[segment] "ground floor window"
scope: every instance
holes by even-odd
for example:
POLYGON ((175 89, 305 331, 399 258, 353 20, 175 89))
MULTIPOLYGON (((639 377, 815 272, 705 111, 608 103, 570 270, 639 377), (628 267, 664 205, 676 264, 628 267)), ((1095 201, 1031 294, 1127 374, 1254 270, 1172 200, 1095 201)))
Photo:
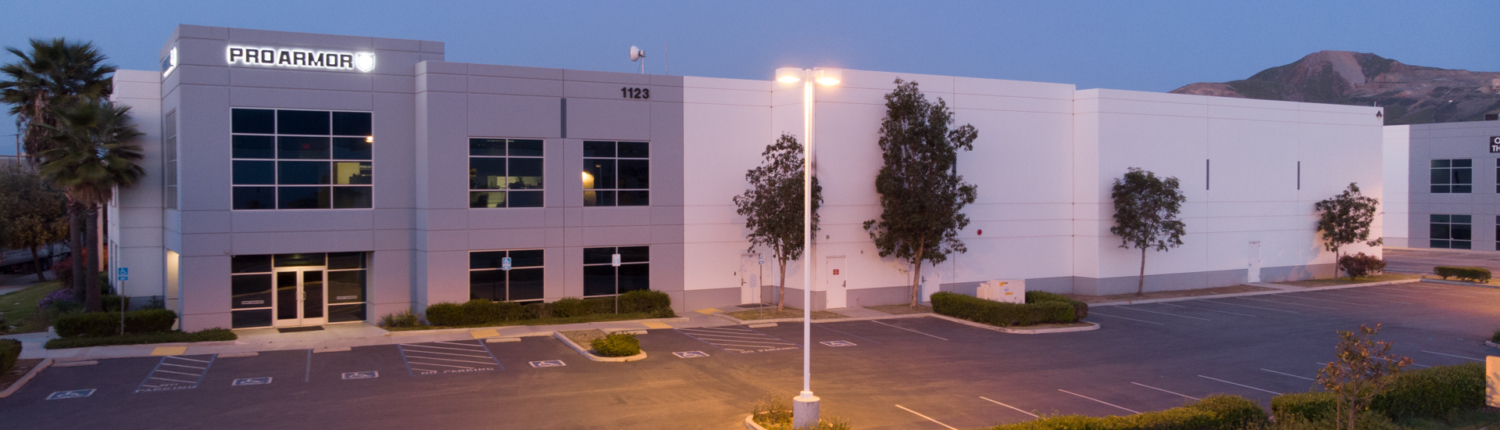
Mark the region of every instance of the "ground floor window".
POLYGON ((542 300, 544 295, 543 270, 545 253, 541 250, 510 250, 508 251, 479 251, 470 253, 470 299, 521 302, 542 300))
POLYGON ((231 257, 232 328, 314 325, 329 323, 364 321, 366 317, 367 253, 361 252, 325 253, 258 255, 239 255, 231 257))
POLYGON ((1460 249, 1471 249, 1472 232, 1471 227, 1472 216, 1468 215, 1447 215, 1431 214, 1430 219, 1430 248, 1460 249))
POLYGON ((583 272, 584 282, 584 293, 585 297, 618 295, 630 291, 650 289, 649 246, 635 246, 633 247, 617 247, 585 248, 583 272))

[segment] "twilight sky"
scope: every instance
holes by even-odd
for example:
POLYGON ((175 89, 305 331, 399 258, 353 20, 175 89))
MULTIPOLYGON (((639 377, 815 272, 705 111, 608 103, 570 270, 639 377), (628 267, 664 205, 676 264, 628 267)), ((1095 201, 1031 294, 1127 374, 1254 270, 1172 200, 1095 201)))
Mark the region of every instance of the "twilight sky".
MULTIPOLYGON (((261 0, 229 2, 164 0, 150 1, 0 0, 0 45, 22 47, 28 38, 68 37, 94 41, 120 68, 156 70, 158 51, 176 23, 444 41, 448 61, 628 72, 637 71, 626 55, 630 44, 646 49, 648 73, 663 73, 663 45, 670 45, 670 74, 769 80, 780 66, 822 66, 1076 84, 1080 89, 1107 88, 1165 92, 1192 82, 1239 80, 1265 68, 1287 64, 1318 50, 1368 51, 1412 65, 1500 72, 1500 3, 1494 0, 1425 2, 1395 1, 1017 1, 619 1, 261 0)), ((14 119, 0 116, 0 154, 13 154, 14 119)), ((0 63, 15 61, 10 53, 0 53, 0 63)))

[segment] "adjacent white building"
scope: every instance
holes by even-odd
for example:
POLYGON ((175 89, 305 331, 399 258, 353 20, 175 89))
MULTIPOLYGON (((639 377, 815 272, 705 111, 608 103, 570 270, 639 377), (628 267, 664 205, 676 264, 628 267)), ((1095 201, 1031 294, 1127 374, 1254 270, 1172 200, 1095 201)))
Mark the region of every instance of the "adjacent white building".
MULTIPOLYGON (((772 81, 612 73, 446 62, 442 42, 279 32, 179 25, 159 54, 162 71, 116 73, 116 102, 130 105, 143 132, 148 176, 109 207, 111 265, 131 267, 127 295, 161 297, 181 314, 185 330, 375 321, 384 314, 474 298, 520 301, 605 296, 640 288, 668 292, 679 312, 770 300, 776 279, 773 258, 749 247, 731 199, 745 190, 744 173, 761 162, 760 153, 782 133, 803 134, 803 86, 772 81)), ((1133 292, 1141 256, 1111 235, 1110 185, 1131 166, 1179 178, 1187 198, 1184 247, 1147 254, 1147 290, 1214 287, 1331 274, 1333 257, 1317 242, 1313 204, 1355 183, 1372 196, 1382 194, 1382 132, 1379 108, 1251 100, 1113 90, 1077 90, 1073 85, 842 69, 840 84, 815 88, 816 168, 825 193, 821 230, 812 249, 814 309, 902 303, 912 268, 877 253, 861 223, 880 214, 873 181, 882 160, 876 143, 885 100, 898 78, 914 82, 980 131, 972 152, 960 154, 959 173, 979 188, 979 199, 964 211, 974 220, 960 235, 970 251, 922 271, 925 290, 972 291, 989 279, 1025 279, 1029 288, 1062 293, 1107 294, 1133 292)), ((792 264, 787 273, 788 301, 801 307, 802 265, 792 264)))
POLYGON ((1387 219, 1386 246, 1398 247, 1490 251, 1500 251, 1500 123, 1491 116, 1485 121, 1388 126, 1384 130, 1385 171, 1387 186, 1384 198, 1387 219))

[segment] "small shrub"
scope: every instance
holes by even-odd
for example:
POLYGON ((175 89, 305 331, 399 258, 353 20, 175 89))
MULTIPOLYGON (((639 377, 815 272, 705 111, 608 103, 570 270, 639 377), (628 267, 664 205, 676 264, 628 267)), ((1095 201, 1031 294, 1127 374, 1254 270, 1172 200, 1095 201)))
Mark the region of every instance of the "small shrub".
MULTIPOLYGON (((61 288, 50 293, 43 297, 38 303, 38 308, 41 310, 48 310, 54 307, 53 305, 59 302, 72 302, 72 291, 67 288, 61 288)), ((72 307, 72 305, 60 305, 64 307, 72 307)))
POLYGON ((1442 418, 1453 412, 1483 408, 1486 388, 1484 363, 1469 363, 1460 365, 1435 367, 1398 373, 1390 387, 1371 401, 1371 409, 1381 411, 1393 420, 1403 420, 1415 418, 1442 418))
POLYGON ((1078 415, 1054 416, 1027 422, 996 426, 992 430, 1063 430, 1086 429, 1113 430, 1164 430, 1168 429, 1221 430, 1260 429, 1269 423, 1267 415, 1256 402, 1237 396, 1215 395, 1181 407, 1126 416, 1091 417, 1078 415))
POLYGON ((591 346, 595 354, 604 357, 626 357, 640 354, 639 340, 632 334, 624 333, 612 333, 603 337, 593 340, 591 346))
POLYGON ((600 297, 598 298, 588 298, 582 299, 584 303, 583 307, 585 311, 583 315, 600 314, 612 314, 616 313, 616 297, 600 297))
POLYGON ((0 339, 0 374, 4 374, 10 370, 15 366, 23 346, 20 341, 13 339, 0 339))
POLYGON ((150 296, 149 301, 146 305, 141 308, 145 310, 158 309, 165 309, 165 304, 164 300, 162 296, 150 296))
POLYGON ((66 257, 60 259, 54 263, 51 267, 54 277, 65 290, 70 290, 73 284, 73 267, 72 258, 66 257))
POLYGON ((545 303, 537 302, 523 305, 523 319, 531 319, 550 318, 552 314, 551 314, 549 306, 545 303))
MULTIPOLYGON (((117 336, 120 332, 121 314, 117 312, 98 312, 67 315, 58 318, 54 326, 57 334, 61 337, 98 337, 117 336)), ((125 312, 125 334, 157 333, 170 331, 177 317, 174 311, 167 310, 143 310, 125 312)))
POLYGON ((586 303, 582 299, 574 298, 565 298, 549 304, 551 316, 557 318, 566 318, 587 315, 589 310, 586 303))
POLYGON ((428 323, 434 326, 456 326, 465 325, 465 313, 462 305, 451 303, 438 303, 428 306, 425 313, 428 323))
POLYGON ((663 292, 647 290, 635 290, 623 294, 619 296, 621 313, 654 313, 662 309, 671 310, 671 300, 669 295, 663 292))
MULTIPOLYGON (((1043 293, 1034 296, 1032 292, 1028 292, 1028 304, 1002 303, 950 292, 939 292, 932 295, 933 311, 940 314, 1003 327, 1016 326, 1025 326, 1049 323, 1068 323, 1078 321, 1080 312, 1078 307, 1072 304, 1072 300, 1062 296, 1043 293)), ((1086 314, 1086 307, 1081 313, 1086 314)))
MULTIPOLYGON (((789 399, 777 397, 768 397, 758 400, 753 410, 752 420, 768 430, 792 430, 793 414, 789 399)), ((820 422, 794 430, 849 430, 853 428, 846 419, 835 417, 820 418, 820 422)))
POLYGON ((1491 342, 1495 343, 1500 344, 1500 330, 1497 330, 1492 336, 1490 340, 1491 342))
POLYGON ((1466 267, 1438 266, 1434 268, 1434 272, 1445 280, 1452 277, 1462 280, 1466 280, 1481 283, 1487 283, 1491 277, 1491 273, 1488 269, 1475 267, 1466 267))
POLYGON ((1386 261, 1381 258, 1365 254, 1361 252, 1355 255, 1347 255, 1341 256, 1338 262, 1338 266, 1353 279, 1368 276, 1374 274, 1382 273, 1386 265, 1386 261))
POLYGON ((1278 422, 1304 421, 1310 423, 1332 422, 1336 398, 1332 392, 1319 392, 1298 393, 1278 395, 1273 398, 1271 404, 1272 414, 1278 422))
MULTIPOLYGON (((122 308, 121 297, 117 295, 101 295, 101 301, 105 312, 119 312, 122 308)), ((123 309, 129 310, 130 299, 126 297, 123 304, 123 309)))
POLYGON ((379 322, 380 326, 386 328, 408 328, 420 326, 421 322, 417 315, 408 310, 404 310, 401 312, 384 315, 379 322))

